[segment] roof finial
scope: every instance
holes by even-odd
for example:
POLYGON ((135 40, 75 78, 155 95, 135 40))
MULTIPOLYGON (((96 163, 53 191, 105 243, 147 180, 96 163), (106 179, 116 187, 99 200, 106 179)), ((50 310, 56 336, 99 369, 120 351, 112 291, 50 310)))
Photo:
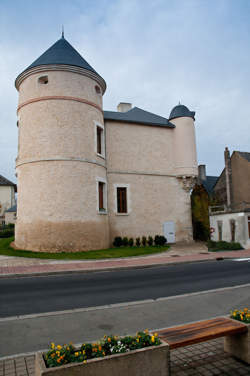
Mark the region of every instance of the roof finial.
POLYGON ((64 25, 62 25, 62 37, 64 40, 64 25))
POLYGON ((178 105, 181 105, 180 99, 178 105))

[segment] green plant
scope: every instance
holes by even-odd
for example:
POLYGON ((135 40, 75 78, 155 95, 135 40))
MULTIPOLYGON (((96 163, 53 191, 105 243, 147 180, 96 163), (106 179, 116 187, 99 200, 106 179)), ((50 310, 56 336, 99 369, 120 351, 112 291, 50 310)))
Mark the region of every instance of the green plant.
POLYGON ((81 362, 86 363, 88 359, 92 359, 115 354, 123 353, 134 350, 151 346, 157 346, 161 344, 160 340, 157 333, 150 335, 147 329, 143 332, 139 332, 134 336, 119 337, 111 335, 105 337, 97 343, 84 343, 78 350, 71 344, 60 346, 52 342, 49 350, 45 355, 45 362, 47 367, 50 368, 71 363, 79 363, 81 362))
POLYGON ((139 247, 140 247, 141 243, 140 237, 137 237, 136 240, 136 246, 139 247))
POLYGON ((130 238, 128 242, 128 245, 131 247, 133 247, 134 243, 134 239, 132 238, 130 238))
POLYGON ((122 240, 122 245, 126 247, 127 245, 128 247, 128 238, 126 237, 125 236, 122 240))
POLYGON ((164 236, 158 235, 156 235, 154 239, 154 242, 156 246, 161 246, 165 245, 167 240, 164 236))
POLYGON ((230 250, 239 250, 243 249, 243 248, 240 243, 236 242, 217 241, 215 241, 209 240, 207 243, 208 249, 210 251, 230 250))
POLYGON ((119 235, 117 238, 116 236, 113 242, 113 246, 115 247, 119 247, 122 246, 122 239, 119 235))
POLYGON ((230 317, 236 320, 241 321, 246 323, 250 323, 250 310, 247 308, 242 309, 244 310, 239 310, 235 309, 235 310, 230 312, 230 317))
POLYGON ((153 240, 152 236, 149 236, 147 242, 149 246, 152 246, 153 244, 153 240))
POLYGON ((0 238, 8 238, 12 236, 14 236, 14 229, 12 229, 8 228, 10 229, 5 229, 0 231, 0 238))
POLYGON ((143 236, 142 239, 142 245, 145 247, 147 243, 147 240, 145 236, 143 236))

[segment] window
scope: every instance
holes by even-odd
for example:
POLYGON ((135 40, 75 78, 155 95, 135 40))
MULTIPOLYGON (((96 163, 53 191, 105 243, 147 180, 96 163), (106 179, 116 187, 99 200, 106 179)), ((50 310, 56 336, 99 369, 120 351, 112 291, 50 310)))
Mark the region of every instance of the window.
POLYGON ((102 137, 103 129, 98 126, 97 127, 97 152, 98 154, 102 154, 102 137))
POLYGON ((102 124, 95 122, 95 147, 97 155, 103 158, 105 158, 105 144, 104 131, 104 127, 102 124))
POLYGON ((127 188, 125 187, 117 187, 117 213, 127 213, 127 188))
POLYGON ((223 222, 221 221, 217 221, 218 230, 219 236, 219 241, 222 241, 222 226, 223 222))
POLYGON ((38 83, 41 84, 48 84, 48 76, 42 76, 38 78, 38 83))
POLYGON ((101 90, 99 86, 96 85, 95 88, 95 90, 97 94, 101 94, 101 90))
POLYGON ((230 219, 230 223, 231 237, 231 241, 234 242, 235 242, 235 234, 236 224, 234 219, 230 219))
POLYGON ((97 178, 97 211, 101 214, 106 214, 107 212, 107 186, 105 180, 101 178, 97 178))
POLYGON ((249 239, 250 237, 250 216, 248 216, 248 225, 249 239))

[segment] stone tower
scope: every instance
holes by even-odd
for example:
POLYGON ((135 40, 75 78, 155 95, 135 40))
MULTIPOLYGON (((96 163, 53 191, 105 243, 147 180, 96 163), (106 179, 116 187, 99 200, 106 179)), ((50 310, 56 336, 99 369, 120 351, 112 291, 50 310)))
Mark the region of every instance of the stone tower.
POLYGON ((16 167, 18 182, 18 207, 15 240, 16 247, 29 250, 40 251, 77 251, 106 248, 109 246, 109 231, 107 211, 105 141, 105 132, 102 105, 102 97, 106 88, 105 81, 81 56, 66 40, 63 36, 16 78, 15 85, 19 93, 18 116, 19 138, 18 154, 16 162, 16 167))
POLYGON ((169 121, 175 125, 174 138, 175 160, 175 164, 176 172, 177 176, 181 176, 192 177, 197 176, 198 172, 197 167, 196 142, 195 137, 195 127, 194 129, 195 112, 189 110, 186 106, 179 104, 173 108, 170 114, 169 121))

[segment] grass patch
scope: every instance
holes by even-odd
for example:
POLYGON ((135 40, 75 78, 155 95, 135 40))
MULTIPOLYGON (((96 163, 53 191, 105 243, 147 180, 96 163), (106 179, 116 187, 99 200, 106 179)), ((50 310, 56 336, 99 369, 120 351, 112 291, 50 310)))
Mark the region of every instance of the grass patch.
POLYGON ((0 239, 0 255, 4 255, 11 256, 32 258, 47 259, 69 260, 90 259, 120 258, 126 257, 147 255, 154 254, 166 251, 169 249, 169 245, 163 246, 158 246, 136 247, 123 247, 83 252, 69 253, 64 252, 60 253, 56 253, 36 252, 21 250, 16 250, 11 247, 10 244, 14 239, 14 237, 6 238, 0 239))

